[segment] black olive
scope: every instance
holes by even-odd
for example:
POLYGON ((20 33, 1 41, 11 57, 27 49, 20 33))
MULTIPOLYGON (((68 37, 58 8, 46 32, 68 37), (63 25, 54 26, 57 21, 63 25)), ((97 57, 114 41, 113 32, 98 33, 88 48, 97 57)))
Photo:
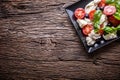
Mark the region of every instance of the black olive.
POLYGON ((112 26, 112 23, 108 23, 107 26, 112 26))
POLYGON ((86 16, 84 17, 89 18, 89 15, 87 14, 84 15, 86 16))
POLYGON ((100 7, 100 10, 104 10, 104 7, 100 7))

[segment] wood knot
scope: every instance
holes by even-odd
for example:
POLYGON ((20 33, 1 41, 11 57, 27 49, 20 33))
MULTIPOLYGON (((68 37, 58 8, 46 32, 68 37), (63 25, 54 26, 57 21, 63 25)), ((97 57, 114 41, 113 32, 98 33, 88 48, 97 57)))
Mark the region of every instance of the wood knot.
POLYGON ((12 6, 16 8, 19 9, 26 9, 26 5, 22 4, 19 4, 12 6))
POLYGON ((23 9, 31 8, 33 5, 31 2, 21 3, 23 2, 16 4, 13 5, 13 7, 14 7, 18 9, 24 10, 23 9))
POLYGON ((21 5, 17 6, 17 9, 26 9, 26 6, 24 5, 21 5))
POLYGON ((3 18, 7 18, 8 16, 9 10, 8 12, 7 5, 5 5, 1 4, 0 7, 0 17, 3 18))

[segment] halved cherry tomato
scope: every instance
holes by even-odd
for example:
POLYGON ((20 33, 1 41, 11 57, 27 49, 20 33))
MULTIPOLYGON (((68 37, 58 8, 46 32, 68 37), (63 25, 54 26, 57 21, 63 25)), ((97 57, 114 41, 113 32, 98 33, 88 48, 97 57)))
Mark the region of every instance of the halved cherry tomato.
POLYGON ((106 4, 106 0, 101 0, 101 2, 97 5, 102 8, 105 7, 106 4))
POLYGON ((104 31, 103 29, 104 25, 102 24, 101 23, 100 28, 98 31, 99 34, 102 35, 103 35, 104 31))
POLYGON ((116 10, 115 6, 107 5, 109 6, 105 6, 103 13, 107 15, 113 15, 116 11, 116 10))
POLYGON ((105 3, 106 3, 106 0, 100 0, 105 3))
POLYGON ((76 9, 74 14, 77 19, 80 19, 84 18, 85 14, 85 10, 82 8, 78 8, 76 9))
POLYGON ((118 20, 115 18, 114 17, 113 15, 108 17, 108 21, 112 23, 114 27, 115 26, 118 26, 120 24, 120 20, 118 20))
POLYGON ((89 14, 90 21, 91 20, 95 19, 94 18, 94 14, 96 11, 97 10, 92 10, 89 14))
POLYGON ((101 27, 98 31, 99 34, 100 32, 100 35, 103 35, 104 31, 101 27))
POLYGON ((88 35, 93 29, 93 26, 89 24, 85 25, 82 29, 84 35, 88 35))

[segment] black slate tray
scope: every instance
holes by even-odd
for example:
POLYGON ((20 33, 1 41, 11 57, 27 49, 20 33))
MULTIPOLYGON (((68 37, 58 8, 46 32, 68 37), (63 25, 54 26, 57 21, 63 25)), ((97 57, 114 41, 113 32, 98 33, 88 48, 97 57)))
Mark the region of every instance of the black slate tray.
POLYGON ((92 0, 81 0, 65 8, 66 11, 72 23, 74 28, 75 28, 76 31, 84 46, 86 51, 89 53, 92 53, 98 49, 100 49, 100 48, 109 44, 119 39, 120 39, 120 36, 117 36, 119 37, 108 41, 107 41, 102 38, 98 40, 96 44, 92 46, 87 46, 87 44, 85 38, 85 37, 82 32, 77 22, 76 23, 76 18, 74 17, 74 13, 75 9, 80 8, 84 8, 90 1, 94 1, 92 0))

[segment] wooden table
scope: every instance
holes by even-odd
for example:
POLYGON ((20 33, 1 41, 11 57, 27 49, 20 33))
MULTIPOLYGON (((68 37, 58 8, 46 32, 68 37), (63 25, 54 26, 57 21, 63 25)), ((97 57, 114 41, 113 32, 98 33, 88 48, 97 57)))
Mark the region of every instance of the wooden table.
POLYGON ((67 15, 65 11, 65 6, 69 5, 77 1, 78 0, 1 0, 0 3, 0 80, 69 80, 92 79, 90 80, 97 79, 110 79, 110 80, 114 79, 119 80, 120 78, 120 41, 117 41, 108 46, 105 47, 99 50, 92 55, 88 55, 85 51, 82 44, 79 39, 67 15))

